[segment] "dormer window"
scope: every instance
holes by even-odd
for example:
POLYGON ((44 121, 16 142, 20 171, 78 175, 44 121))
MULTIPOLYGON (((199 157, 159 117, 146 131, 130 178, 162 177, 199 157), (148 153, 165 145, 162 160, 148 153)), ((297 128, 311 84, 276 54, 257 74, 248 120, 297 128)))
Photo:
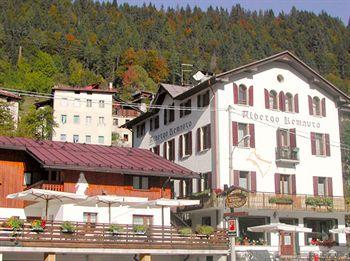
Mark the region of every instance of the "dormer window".
POLYGON ((278 108, 278 103, 277 92, 273 90, 272 89, 269 93, 269 108, 272 109, 277 110, 278 108))
POLYGON ((246 86, 242 84, 239 86, 238 95, 238 103, 243 105, 247 105, 248 103, 248 90, 246 86))
POLYGON ((321 116, 325 117, 326 115, 326 103, 325 98, 320 99, 319 97, 315 96, 314 97, 308 96, 309 106, 309 114, 315 116, 321 116))

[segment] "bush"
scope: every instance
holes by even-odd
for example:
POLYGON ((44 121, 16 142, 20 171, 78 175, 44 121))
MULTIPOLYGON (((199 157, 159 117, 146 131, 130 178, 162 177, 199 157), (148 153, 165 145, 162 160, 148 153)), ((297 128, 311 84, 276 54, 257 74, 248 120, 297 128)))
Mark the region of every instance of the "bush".
POLYGON ((192 234, 192 229, 189 227, 183 227, 182 229, 181 227, 178 231, 181 236, 188 236, 192 234))
POLYGON ((17 231, 22 229, 23 225, 23 221, 16 217, 10 217, 4 224, 4 226, 7 228, 11 228, 13 231, 17 231))
POLYGON ((292 198, 287 196, 282 196, 284 197, 273 197, 269 198, 269 203, 274 204, 291 204, 293 203, 293 199, 292 198))
POLYGON ((111 224, 108 229, 108 231, 114 233, 118 233, 123 232, 124 228, 120 225, 115 224, 111 224))
POLYGON ((206 235, 208 236, 214 233, 214 228, 210 226, 203 225, 201 226, 197 226, 196 228, 196 232, 199 234, 206 235))
POLYGON ((320 206, 333 207, 333 200, 332 198, 322 197, 307 197, 305 201, 305 204, 308 205, 315 207, 320 206))
POLYGON ((67 221, 65 221, 61 226, 61 231, 64 233, 74 233, 76 228, 75 227, 71 222, 67 221))

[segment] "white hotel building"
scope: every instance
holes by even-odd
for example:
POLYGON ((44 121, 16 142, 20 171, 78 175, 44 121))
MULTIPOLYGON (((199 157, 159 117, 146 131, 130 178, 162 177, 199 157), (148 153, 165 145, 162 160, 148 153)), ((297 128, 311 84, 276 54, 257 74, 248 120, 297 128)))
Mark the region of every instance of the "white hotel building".
POLYGON ((204 79, 196 86, 178 86, 162 84, 153 103, 157 105, 181 107, 196 107, 191 110, 175 110, 153 109, 126 124, 133 129, 133 146, 152 149, 156 153, 203 175, 202 182, 174 183, 174 192, 177 197, 181 197, 211 188, 211 194, 202 193, 203 207, 189 211, 193 227, 200 223, 223 226, 223 213, 227 211, 217 199, 214 192, 232 185, 243 187, 249 191, 247 202, 238 212, 247 212, 246 216, 238 218, 240 236, 246 236, 251 240, 267 239, 269 247, 278 246, 278 236, 274 234, 268 235, 248 232, 246 227, 277 222, 291 223, 312 228, 313 233, 303 234, 286 238, 283 250, 286 254, 294 250, 288 242, 295 239, 301 252, 318 247, 311 245, 311 241, 318 239, 321 245, 334 240, 341 246, 347 242, 345 234, 334 235, 329 233, 329 228, 345 226, 345 207, 343 189, 339 125, 339 114, 342 106, 349 102, 349 97, 292 54, 286 51, 259 61, 204 79))
POLYGON ((117 91, 113 89, 101 89, 97 83, 92 85, 83 87, 75 87, 60 85, 53 88, 54 101, 53 105, 54 115, 54 119, 57 125, 54 130, 52 141, 56 141, 105 145, 111 145, 112 141, 112 128, 113 124, 112 107, 113 95, 117 91))

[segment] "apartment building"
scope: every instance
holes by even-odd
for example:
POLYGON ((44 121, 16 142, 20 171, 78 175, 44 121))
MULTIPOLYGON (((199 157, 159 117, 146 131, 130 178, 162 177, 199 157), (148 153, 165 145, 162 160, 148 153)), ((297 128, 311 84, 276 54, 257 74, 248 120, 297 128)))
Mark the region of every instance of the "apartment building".
POLYGON ((231 187, 241 187, 246 201, 245 206, 234 210, 244 216, 238 217, 238 236, 247 238, 254 245, 258 242, 265 245, 265 249, 278 245, 279 239, 278 234, 251 233, 246 230, 249 226, 280 222, 312 228, 313 233, 300 233, 296 236, 289 236, 282 240, 287 246, 282 246, 286 254, 295 252, 292 246, 297 245, 300 252, 317 251, 321 245, 330 242, 344 247, 346 240, 345 234, 334 235, 328 232, 332 228, 345 226, 345 218, 346 209, 344 200, 339 127, 339 110, 349 102, 349 97, 290 52, 286 51, 272 56, 220 74, 203 78, 196 86, 161 85, 152 104, 165 106, 160 109, 153 109, 126 124, 134 131, 133 145, 137 147, 150 149, 155 153, 201 174, 203 178, 199 181, 173 181, 173 190, 176 196, 180 198, 192 195, 203 200, 200 208, 184 209, 193 226, 197 224, 206 224, 224 226, 223 215, 230 210, 225 209, 221 193, 231 187), (316 239, 319 246, 314 245, 316 239))

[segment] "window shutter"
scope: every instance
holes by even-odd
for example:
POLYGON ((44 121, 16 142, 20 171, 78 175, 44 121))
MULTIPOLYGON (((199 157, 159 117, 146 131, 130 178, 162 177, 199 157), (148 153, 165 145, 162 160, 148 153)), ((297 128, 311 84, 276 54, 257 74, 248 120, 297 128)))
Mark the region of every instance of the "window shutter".
POLYGON ((239 186, 239 171, 238 170, 234 170, 234 184, 232 185, 236 186, 239 186))
POLYGON ((250 189, 252 193, 256 193, 257 189, 256 188, 256 173, 255 171, 251 171, 250 174, 250 179, 251 185, 250 189))
POLYGON ((249 128, 250 142, 250 148, 255 148, 255 131, 254 124, 249 124, 249 128))
POLYGON ((317 176, 313 176, 313 182, 314 196, 318 196, 318 177, 317 176))
POLYGON ((166 158, 167 158, 167 142, 164 142, 163 145, 163 157, 166 158))
POLYGON ((207 126, 207 148, 210 149, 211 147, 211 126, 209 123, 207 126))
POLYGON ((167 123, 167 109, 164 109, 164 125, 168 124, 167 123))
POLYGON ((312 155, 316 155, 316 147, 315 134, 316 133, 312 132, 310 134, 311 145, 311 149, 312 155))
POLYGON ((198 128, 196 132, 197 132, 196 137, 197 135, 197 152, 200 152, 201 150, 201 134, 200 136, 201 132, 200 128, 198 128))
POLYGON ((267 89, 264 89, 265 101, 265 108, 268 109, 269 109, 269 93, 267 89))
POLYGON ((324 97, 321 101, 322 111, 322 116, 325 117, 326 117, 326 102, 324 97))
POLYGON ((236 146, 238 145, 238 123, 233 121, 232 124, 233 140, 233 145, 236 146))
POLYGON ((299 113, 299 106, 298 95, 297 93, 294 97, 294 111, 295 113, 299 113))
POLYGON ((312 98, 309 94, 308 96, 308 100, 309 110, 309 115, 313 115, 313 103, 312 98))
POLYGON ((171 160, 174 161, 175 159, 175 139, 172 139, 172 156, 171 160))
POLYGON ((238 104, 238 86, 235 84, 233 84, 233 88, 234 100, 234 104, 238 104))
POLYGON ((333 197, 333 189, 332 178, 330 177, 328 178, 327 179, 327 191, 328 189, 327 194, 327 196, 332 197, 333 197))
POLYGON ((276 131, 276 140, 277 148, 280 148, 281 146, 281 129, 278 128, 276 131))
POLYGON ((290 129, 290 147, 292 148, 296 148, 296 129, 294 128, 292 129, 290 129))
POLYGON ((285 111, 285 96, 283 91, 282 90, 279 94, 279 108, 281 111, 285 111))
POLYGON ((296 176, 295 175, 291 175, 291 183, 292 191, 292 195, 296 195, 296 176))
POLYGON ((276 194, 280 194, 280 174, 276 173, 275 174, 275 192, 276 194))
POLYGON ((189 145, 189 155, 192 155, 192 131, 190 131, 189 134, 189 141, 188 139, 189 145))
POLYGON ((249 102, 249 106, 253 106, 254 104, 254 91, 253 86, 250 86, 249 89, 249 97, 248 95, 249 102))
POLYGON ((330 141, 329 134, 325 134, 325 138, 326 152, 326 156, 330 156, 330 141))
POLYGON ((180 135, 179 138, 179 158, 181 159, 183 156, 183 135, 180 135))

